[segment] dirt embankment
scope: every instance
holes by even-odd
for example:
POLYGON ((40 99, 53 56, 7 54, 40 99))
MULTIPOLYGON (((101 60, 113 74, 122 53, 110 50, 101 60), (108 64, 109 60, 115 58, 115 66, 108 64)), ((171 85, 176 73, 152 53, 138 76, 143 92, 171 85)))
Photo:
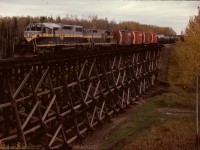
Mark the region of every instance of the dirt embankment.
POLYGON ((165 44, 167 45, 163 45, 165 46, 161 48, 160 53, 159 61, 158 66, 158 79, 159 81, 163 81, 165 82, 167 81, 168 69, 168 65, 169 61, 170 51, 172 47, 170 44, 165 44))

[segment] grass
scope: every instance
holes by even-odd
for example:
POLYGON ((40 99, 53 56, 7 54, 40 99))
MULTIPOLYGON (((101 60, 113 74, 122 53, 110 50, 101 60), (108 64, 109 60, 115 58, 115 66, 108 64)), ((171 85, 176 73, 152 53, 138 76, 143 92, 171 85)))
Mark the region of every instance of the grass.
POLYGON ((164 93, 161 95, 156 96, 147 100, 147 102, 138 108, 137 112, 131 116, 131 118, 124 124, 118 128, 113 131, 108 137, 106 142, 102 144, 101 149, 108 148, 107 144, 111 146, 108 147, 111 149, 139 150, 175 150, 189 150, 196 149, 195 142, 195 112, 194 114, 195 106, 195 97, 192 93, 188 93, 180 88, 172 88, 168 93, 164 93), (179 110, 176 112, 168 112, 165 110, 179 110), (181 111, 188 111, 188 113, 181 113, 181 111))
POLYGON ((157 105, 157 107, 161 107, 178 108, 182 108, 195 110, 195 94, 193 93, 189 93, 185 91, 182 89, 176 87, 172 87, 169 91, 169 93, 164 93, 160 96, 157 96, 153 98, 155 105, 157 105))
POLYGON ((167 150, 179 150, 177 149, 184 150, 189 150, 196 149, 195 143, 195 139, 194 132, 195 134, 194 127, 195 125, 192 119, 185 118, 177 119, 179 118, 168 120, 158 125, 153 125, 150 130, 143 132, 147 132, 149 136, 145 137, 141 134, 136 138, 129 144, 124 147, 123 149, 130 150, 134 149, 137 150, 160 150, 158 149, 167 150))

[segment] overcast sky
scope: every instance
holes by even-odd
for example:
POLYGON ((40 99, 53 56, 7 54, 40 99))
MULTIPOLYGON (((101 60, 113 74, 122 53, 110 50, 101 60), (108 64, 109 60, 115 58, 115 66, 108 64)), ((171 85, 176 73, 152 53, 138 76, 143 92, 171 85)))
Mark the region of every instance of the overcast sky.
POLYGON ((197 7, 200 6, 200 1, 146 1, 124 0, 0 0, 0 15, 3 16, 38 16, 51 16, 55 17, 59 15, 61 17, 65 17, 67 14, 80 17, 80 18, 89 16, 90 15, 97 15, 100 19, 101 17, 105 18, 106 17, 110 20, 115 20, 116 22, 125 21, 136 21, 144 24, 148 24, 160 26, 164 26, 171 27, 180 35, 181 30, 185 29, 188 23, 190 17, 197 14, 197 7))

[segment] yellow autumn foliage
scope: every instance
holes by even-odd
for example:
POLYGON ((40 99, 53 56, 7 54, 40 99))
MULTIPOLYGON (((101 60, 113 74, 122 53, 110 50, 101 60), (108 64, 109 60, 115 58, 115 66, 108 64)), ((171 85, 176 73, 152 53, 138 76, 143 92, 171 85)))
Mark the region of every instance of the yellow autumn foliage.
POLYGON ((185 85, 189 87, 194 87, 195 85, 195 80, 197 75, 200 75, 200 10, 198 10, 198 14, 193 17, 190 18, 188 25, 185 31, 185 42, 180 42, 182 41, 177 42, 176 45, 175 56, 178 68, 177 67, 177 72, 179 77, 177 82, 182 85, 185 85))

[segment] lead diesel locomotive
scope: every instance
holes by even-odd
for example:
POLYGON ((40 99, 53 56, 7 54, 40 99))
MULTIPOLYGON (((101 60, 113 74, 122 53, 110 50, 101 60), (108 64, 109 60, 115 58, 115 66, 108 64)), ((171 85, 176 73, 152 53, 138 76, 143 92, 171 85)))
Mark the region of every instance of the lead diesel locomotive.
POLYGON ((26 28, 24 32, 24 38, 19 40, 16 37, 14 45, 14 57, 29 56, 33 56, 49 54, 53 53, 53 54, 61 52, 59 51, 78 50, 92 50, 104 48, 112 48, 123 47, 141 45, 154 44, 158 44, 159 40, 163 41, 163 37, 162 40, 157 33, 125 30, 106 30, 91 28, 84 29, 82 26, 72 25, 67 25, 59 23, 60 24, 52 23, 30 23, 26 28))

